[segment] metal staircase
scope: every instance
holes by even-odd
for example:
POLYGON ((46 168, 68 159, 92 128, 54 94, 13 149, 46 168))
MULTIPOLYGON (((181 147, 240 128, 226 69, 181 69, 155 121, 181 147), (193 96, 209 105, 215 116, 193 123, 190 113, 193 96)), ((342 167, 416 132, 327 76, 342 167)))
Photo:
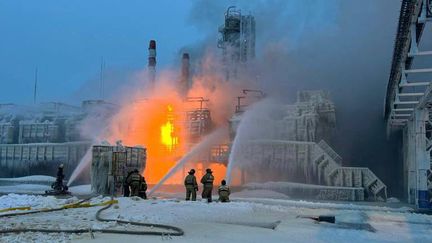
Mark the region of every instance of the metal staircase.
POLYGON ((385 185, 369 168, 361 167, 345 167, 341 166, 342 159, 337 153, 332 150, 328 144, 321 140, 317 145, 314 153, 315 155, 313 163, 315 172, 318 176, 318 183, 330 186, 349 187, 363 187, 367 196, 376 200, 380 197, 386 200, 387 196, 387 189, 385 185))

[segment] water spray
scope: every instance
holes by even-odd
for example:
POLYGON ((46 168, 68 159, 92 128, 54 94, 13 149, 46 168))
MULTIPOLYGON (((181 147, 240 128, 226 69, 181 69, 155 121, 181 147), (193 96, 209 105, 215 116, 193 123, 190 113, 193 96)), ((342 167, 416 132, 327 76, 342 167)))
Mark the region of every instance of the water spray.
POLYGON ((86 152, 84 156, 80 161, 78 165, 74 170, 67 184, 67 186, 70 186, 85 169, 86 168, 90 165, 91 161, 92 154, 92 150, 93 144, 86 152))
POLYGON ((223 139, 223 135, 225 134, 225 129, 223 128, 219 128, 204 138, 201 142, 197 144, 184 156, 179 160, 177 162, 160 181, 149 191, 148 196, 152 195, 160 186, 164 184, 164 182, 174 175, 175 172, 180 168, 194 156, 198 154, 203 150, 208 148, 212 145, 223 139))

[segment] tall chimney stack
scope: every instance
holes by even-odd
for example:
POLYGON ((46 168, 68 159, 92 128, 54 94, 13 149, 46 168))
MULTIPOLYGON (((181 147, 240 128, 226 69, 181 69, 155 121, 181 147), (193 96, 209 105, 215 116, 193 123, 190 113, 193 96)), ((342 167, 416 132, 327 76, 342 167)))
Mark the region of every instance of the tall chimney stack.
POLYGON ((190 83, 189 85, 190 79, 190 58, 188 53, 183 53, 182 59, 181 76, 180 86, 181 92, 182 95, 186 96, 189 89, 190 83))
POLYGON ((154 40, 150 40, 149 44, 149 48, 148 65, 149 79, 151 86, 153 86, 155 81, 156 69, 156 41, 154 40))

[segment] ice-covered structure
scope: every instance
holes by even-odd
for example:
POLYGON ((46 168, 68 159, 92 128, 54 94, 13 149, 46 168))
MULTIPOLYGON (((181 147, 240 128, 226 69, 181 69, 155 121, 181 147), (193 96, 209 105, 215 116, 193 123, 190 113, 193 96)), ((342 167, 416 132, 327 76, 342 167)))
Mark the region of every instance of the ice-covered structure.
MULTIPOLYGON (((306 184, 319 185, 319 187, 305 186, 301 188, 309 192, 306 194, 320 195, 320 199, 360 200, 369 199, 386 198, 386 186, 368 168, 350 167, 342 167, 342 158, 324 141, 332 141, 336 122, 335 107, 327 92, 321 91, 299 91, 297 97, 297 102, 293 105, 267 104, 264 109, 256 108, 251 108, 259 111, 254 111, 236 114, 230 122, 230 132, 240 138, 235 140, 237 148, 232 150, 232 155, 237 165, 243 171, 244 183, 255 182, 283 181, 306 184)), ((287 184, 286 188, 278 188, 282 192, 293 191, 292 187, 299 187, 300 184, 287 184)))
POLYGON ((54 173, 58 164, 63 163, 65 167, 66 176, 70 176, 69 175, 79 162, 91 145, 90 138, 85 135, 81 130, 81 125, 89 119, 107 120, 115 111, 115 105, 99 100, 83 101, 81 106, 75 106, 57 102, 43 103, 30 106, 11 104, 0 104, 0 176, 24 176, 38 174, 54 173))
POLYGON ((92 148, 91 182, 92 193, 107 195, 123 195, 123 182, 128 173, 136 169, 141 172, 144 171, 146 164, 146 149, 141 147, 128 147, 117 144, 116 146, 104 145, 94 145, 92 148))
MULTIPOLYGON (((302 141, 307 141, 314 142, 323 139, 328 141, 332 139, 336 122, 335 113, 335 107, 329 96, 329 92, 319 91, 300 91, 297 95, 297 103, 290 105, 272 105, 269 111, 262 116, 257 116, 247 122, 252 123, 248 126, 256 127, 255 131, 259 131, 261 126, 264 125, 266 129, 260 138, 267 138, 279 140, 302 141)), ((231 137, 234 137, 243 112, 238 112, 230 121, 230 128, 231 137)))

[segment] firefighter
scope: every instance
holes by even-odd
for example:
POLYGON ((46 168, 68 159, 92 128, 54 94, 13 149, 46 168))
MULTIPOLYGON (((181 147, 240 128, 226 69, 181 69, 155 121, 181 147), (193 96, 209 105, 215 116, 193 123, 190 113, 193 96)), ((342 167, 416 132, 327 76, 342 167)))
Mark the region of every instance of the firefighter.
POLYGON ((62 164, 60 164, 58 168, 56 179, 55 185, 53 185, 53 189, 59 191, 63 191, 64 189, 63 181, 65 177, 63 167, 64 169, 64 165, 62 164))
POLYGON ((141 197, 143 199, 147 199, 146 191, 147 189, 147 184, 144 177, 140 175, 141 176, 140 180, 139 193, 139 197, 141 197))
POLYGON ((226 181, 224 180, 221 181, 221 186, 219 186, 218 191, 219 197, 219 201, 222 202, 229 202, 230 200, 229 201, 230 190, 229 186, 226 185, 226 181))
POLYGON ((138 170, 136 168, 131 174, 127 180, 127 184, 131 185, 130 186, 131 194, 131 196, 139 196, 140 183, 141 179, 141 175, 140 175, 138 170))
POLYGON ((186 201, 190 200, 191 195, 192 197, 192 201, 196 201, 196 193, 198 190, 198 186, 195 175, 195 170, 193 169, 191 169, 185 179, 184 184, 186 188, 186 201))
POLYGON ((129 178, 133 172, 134 171, 129 171, 127 175, 124 179, 123 183, 123 187, 124 197, 129 197, 130 195, 130 184, 128 182, 129 178))
POLYGON ((210 168, 208 168, 207 170, 206 168, 206 173, 201 179, 201 183, 203 184, 203 188, 202 197, 203 199, 207 198, 208 203, 212 202, 212 193, 214 177, 210 168))

